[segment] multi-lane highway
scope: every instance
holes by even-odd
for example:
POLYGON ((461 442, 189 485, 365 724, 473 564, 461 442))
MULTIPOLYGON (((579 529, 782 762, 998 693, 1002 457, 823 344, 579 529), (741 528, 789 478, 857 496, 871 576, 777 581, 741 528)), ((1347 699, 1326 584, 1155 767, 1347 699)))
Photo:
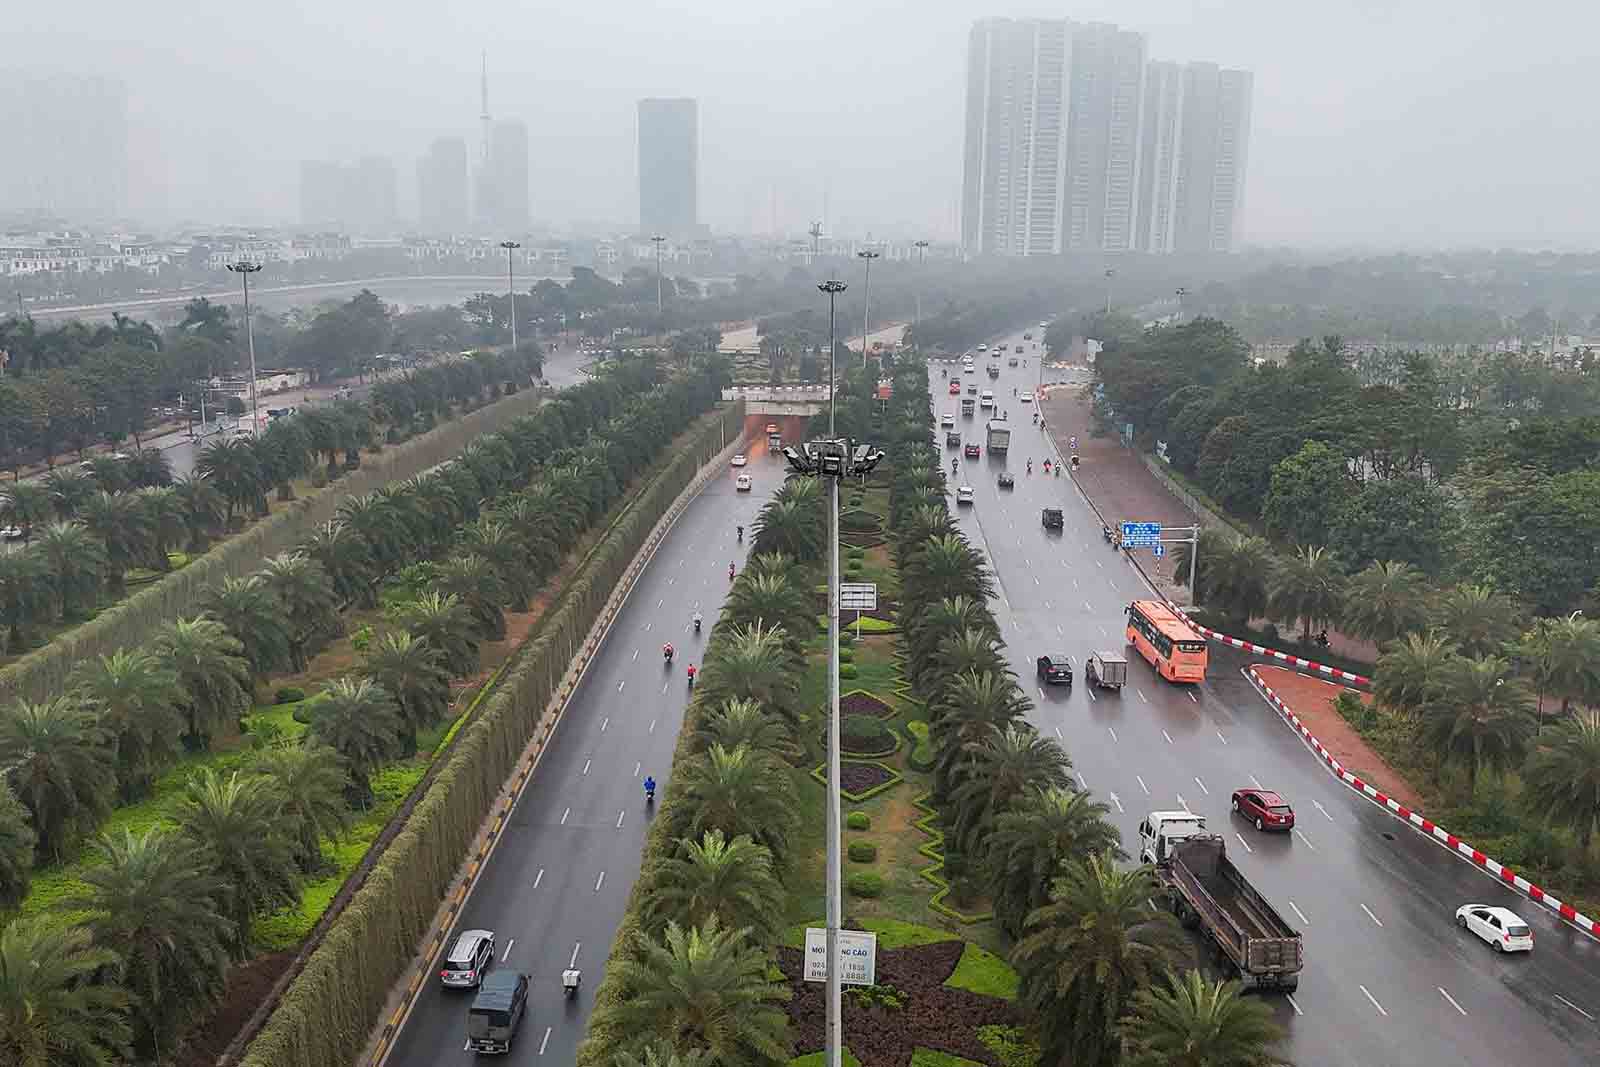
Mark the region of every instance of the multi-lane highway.
MULTIPOLYGON (((497 965, 530 974, 534 991, 510 1060, 571 1064, 584 1033, 595 989, 638 870, 648 819, 641 783, 651 773, 664 793, 671 790, 670 762, 688 699, 685 668, 698 659, 730 585, 728 563, 742 565, 749 542, 738 544, 735 527, 750 527, 763 501, 783 483, 785 467, 756 441, 744 471, 754 478, 753 492, 736 492, 733 469, 718 477, 692 502, 660 545, 588 668, 475 888, 461 910, 454 930, 485 928, 497 933, 497 965), (559 975, 570 964, 583 971, 582 990, 576 1001, 565 1001, 559 975), (694 635, 690 617, 698 609, 707 621, 701 635, 694 635), (663 665, 662 643, 676 645, 676 663, 663 665)), ((464 1047, 469 992, 445 991, 432 981, 420 991, 387 1056, 393 1067, 424 1067, 474 1061, 464 1047)))
MULTIPOLYGON (((1045 479, 1040 465, 1051 447, 1011 391, 1037 388, 1040 350, 1027 348, 1027 367, 1005 367, 994 384, 984 373, 985 357, 964 380, 994 391, 1015 429, 1010 455, 963 462, 956 483, 973 486, 975 503, 957 508, 959 524, 988 559, 1000 593, 995 607, 1018 679, 1036 698, 1035 726, 1065 743, 1081 782, 1107 802, 1130 852, 1137 850, 1136 825, 1147 810, 1188 806, 1226 836, 1231 857, 1304 935, 1306 967, 1295 996, 1272 998, 1290 1035, 1287 1052, 1296 1062, 1321 1065, 1474 1064, 1596 1064, 1600 1055, 1600 945, 1395 820, 1339 783, 1276 717, 1239 672, 1248 659, 1213 645, 1209 680, 1198 688, 1168 685, 1129 649, 1129 685, 1120 692, 1091 691, 1081 678, 1084 656, 1099 648, 1123 650, 1123 609, 1130 600, 1152 595, 1135 570, 1103 541, 1099 522, 1066 475, 1045 479), (1454 909, 1467 901, 1509 906, 1533 926, 1537 945, 1531 956, 1500 956, 1453 924, 1454 909), (1228 811, 1232 790, 1253 785, 1281 791, 1295 807, 1299 828, 1291 835, 1262 835, 1228 811), (1037 655, 1061 651, 1073 657, 1075 686, 1041 691, 1034 680, 1037 655), (1051 503, 1065 509, 1064 531, 1043 530, 1040 510, 1051 503), (998 488, 996 476, 1004 468, 1016 475, 1015 489, 998 488)), ((960 407, 935 368, 932 384, 936 414, 960 407)), ((956 421, 966 440, 982 441, 983 415, 956 421)), ((1046 370, 1046 382, 1067 376, 1046 370)))

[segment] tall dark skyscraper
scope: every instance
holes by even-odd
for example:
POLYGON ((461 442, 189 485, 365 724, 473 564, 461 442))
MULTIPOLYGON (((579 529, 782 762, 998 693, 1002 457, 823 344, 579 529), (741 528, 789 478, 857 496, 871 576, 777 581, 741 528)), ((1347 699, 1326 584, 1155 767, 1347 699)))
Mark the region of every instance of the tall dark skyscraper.
POLYGON ((639 230, 645 234, 661 234, 680 237, 692 235, 698 227, 698 130, 697 101, 686 98, 646 98, 638 102, 639 230))
POLYGON ((60 75, 44 76, 0 70, 0 211, 52 213, 72 221, 115 218, 126 211, 128 171, 128 101, 126 87, 116 79, 60 75))
POLYGON ((469 223, 468 172, 468 151, 466 141, 459 137, 437 138, 417 164, 419 222, 424 230, 431 233, 455 233, 464 231, 469 223))

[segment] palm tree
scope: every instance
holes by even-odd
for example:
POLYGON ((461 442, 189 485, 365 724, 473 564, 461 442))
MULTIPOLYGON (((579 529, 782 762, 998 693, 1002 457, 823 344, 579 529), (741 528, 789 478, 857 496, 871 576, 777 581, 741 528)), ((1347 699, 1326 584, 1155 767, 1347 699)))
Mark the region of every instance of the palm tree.
POLYGON ((31 814, 40 855, 55 858, 78 832, 91 828, 111 811, 116 780, 110 743, 93 710, 66 696, 39 703, 19 701, 0 711, 0 767, 8 768, 6 777, 18 797, 31 814))
POLYGON ((526 494, 520 493, 499 501, 493 512, 496 521, 508 527, 523 546, 524 557, 523 568, 536 583, 541 582, 555 570, 562 553, 561 546, 569 542, 550 536, 545 518, 526 494))
POLYGON ((1302 546, 1291 556, 1277 560, 1269 580, 1268 608, 1280 617, 1304 622, 1302 641, 1310 642, 1313 625, 1337 619, 1341 614, 1344 602, 1342 572, 1335 557, 1322 547, 1302 546))
POLYGON ((189 536, 185 506, 174 487, 143 488, 135 494, 147 531, 149 551, 147 563, 154 569, 165 572, 171 569, 170 553, 184 547, 189 536))
POLYGON ((1148 910, 1147 901, 1158 889, 1151 867, 1117 868, 1113 854, 1104 853, 1068 863, 1051 887, 1050 902, 1027 916, 1024 935, 1010 955, 1020 977, 1020 1000, 1038 1022, 1045 1062, 1069 1062, 1076 1067, 1109 1067, 1117 1062, 1116 1024, 1136 994, 1177 961, 1185 943, 1175 919, 1168 912, 1148 910))
POLYGON ((306 670, 308 650, 321 639, 341 632, 342 627, 330 578, 319 562, 301 553, 284 553, 264 559, 259 575, 285 610, 291 667, 297 672, 306 670))
POLYGON ((1485 768, 1504 770, 1522 757, 1534 728, 1532 696, 1518 679, 1508 677, 1508 662, 1494 656, 1455 660, 1447 672, 1441 696, 1424 709, 1422 739, 1435 749, 1459 760, 1466 765, 1469 788, 1475 783, 1478 770, 1485 768))
POLYGON ((15 919, 0 930, 0 1061, 11 1067, 108 1067, 124 1062, 132 1035, 125 1010, 129 999, 124 989, 93 980, 118 962, 113 950, 93 944, 92 934, 82 926, 64 925, 54 916, 34 915, 15 919))
POLYGON ((43 486, 49 495, 56 517, 62 521, 70 521, 75 517, 81 505, 98 491, 98 487, 92 479, 73 470, 56 470, 47 475, 43 482, 43 486))
POLYGON ((231 773, 224 776, 209 768, 202 768, 187 783, 174 817, 181 833, 200 850, 206 867, 229 891, 220 899, 225 916, 233 922, 228 946, 236 959, 245 958, 250 946, 250 922, 254 915, 300 902, 300 887, 292 848, 278 819, 279 801, 271 780, 231 773))
POLYGON ((826 509, 792 500, 773 499, 763 506, 753 526, 752 550, 757 553, 781 553, 800 562, 813 562, 820 559, 826 542, 826 509))
MULTIPOLYGON (((999 633, 997 625, 985 602, 963 595, 943 598, 920 611, 901 610, 901 619, 907 630, 910 676, 918 679, 926 677, 928 664, 939 653, 948 639, 970 632, 977 632, 979 641, 987 637, 990 650, 996 653, 992 669, 1003 670, 1003 662, 999 654, 999 633)), ((969 669, 982 669, 974 664, 969 669)))
POLYGON ((271 748, 257 757, 250 769, 270 782, 278 807, 278 817, 294 852, 294 860, 299 869, 309 875, 325 867, 320 841, 339 838, 350 825, 350 811, 344 800, 346 776, 338 754, 322 744, 296 744, 271 748))
POLYGON ((1499 653, 1516 641, 1521 631, 1516 606, 1506 597, 1486 585, 1462 584, 1451 587, 1439 600, 1434 612, 1439 628, 1469 656, 1499 653))
POLYGON ((468 608, 478 632, 484 639, 496 641, 504 638, 506 633, 503 605, 506 601, 505 587, 497 574, 483 557, 470 553, 452 557, 439 568, 437 586, 440 592, 457 597, 468 608))
POLYGON ((797 636, 812 630, 811 620, 815 617, 814 601, 783 574, 765 573, 753 576, 747 572, 743 579, 736 582, 723 608, 725 622, 733 626, 755 624, 784 627, 785 634, 797 636))
POLYGON ((126 463, 130 484, 143 488, 163 488, 172 486, 174 482, 170 461, 164 452, 156 448, 146 448, 135 453, 126 463))
POLYGON ((214 484, 202 476, 192 474, 179 480, 173 487, 174 491, 183 511, 188 538, 185 548, 191 553, 203 553, 226 519, 225 500, 214 484))
POLYGON ((948 813, 961 852, 977 855, 981 839, 986 838, 993 829, 995 821, 1032 787, 1062 788, 1068 785, 1071 759, 1054 739, 1040 737, 1035 729, 1025 722, 989 726, 989 735, 966 751, 960 786, 953 791, 948 813))
POLYGON ((1230 545, 1237 537, 1211 527, 1203 527, 1198 532, 1198 558, 1191 560, 1196 547, 1188 542, 1177 544, 1172 551, 1174 581, 1187 585, 1192 562, 1195 570, 1195 588, 1191 592, 1194 602, 1215 607, 1232 617, 1232 611, 1225 609, 1219 587, 1219 579, 1228 568, 1226 561, 1230 545))
POLYGON ((369 806, 372 798, 370 775, 399 750, 402 725, 399 711, 392 696, 378 684, 366 678, 341 677, 330 683, 314 706, 314 713, 309 732, 312 737, 327 744, 344 759, 348 781, 346 794, 351 806, 364 809, 369 806))
POLYGON ((994 594, 993 585, 986 572, 980 556, 959 533, 930 538, 902 562, 902 583, 906 589, 925 590, 928 601, 963 595, 985 602, 994 594))
POLYGON ((667 1038, 658 1038, 635 1050, 625 1049, 617 1051, 612 1058, 611 1067, 715 1067, 705 1050, 697 1048, 689 1051, 679 1051, 667 1038))
POLYGON ((0 910, 9 911, 17 907, 26 896, 33 867, 37 838, 30 824, 28 810, 16 797, 4 778, 0 776, 0 910))
POLYGON ((1457 647, 1440 631, 1435 630, 1424 634, 1409 634, 1392 645, 1379 659, 1374 676, 1374 692, 1385 706, 1401 714, 1414 715, 1438 698, 1453 663, 1460 658, 1457 647))
POLYGON ((967 753, 990 735, 991 727, 1003 728, 1024 720, 1031 704, 1010 676, 995 673, 976 674, 968 673, 948 680, 939 696, 930 707, 932 740, 936 751, 934 765, 935 795, 941 798, 951 797, 966 775, 962 766, 967 753))
POLYGON ((1600 711, 1573 711, 1570 717, 1554 726, 1551 738, 1542 740, 1532 753, 1522 775, 1525 799, 1529 807, 1556 824, 1571 828, 1578 834, 1580 852, 1587 856, 1596 829, 1600 824, 1600 711))
POLYGON ((1404 635, 1426 630, 1430 616, 1426 577, 1406 562, 1373 562, 1350 579, 1346 589, 1343 623, 1347 631, 1381 646, 1404 635))
POLYGON ((223 578, 220 584, 203 589, 198 599, 200 607, 207 617, 221 623, 239 642, 254 677, 260 679, 290 663, 291 640, 287 615, 283 604, 260 574, 242 578, 223 578))
POLYGON ((103 544, 79 522, 59 522, 48 525, 38 536, 33 549, 43 561, 50 576, 55 611, 61 618, 72 619, 85 617, 97 602, 103 574, 108 566, 103 544))
POLYGON ((1240 982, 1208 981, 1197 971, 1189 970, 1181 977, 1169 972, 1165 984, 1141 989, 1134 995, 1129 1013, 1117 1027, 1125 1043, 1121 1062, 1130 1067, 1286 1067, 1289 1063, 1270 1049, 1286 1036, 1263 1001, 1242 996, 1240 982))
POLYGON ((382 636, 366 653, 364 665, 367 676, 391 694, 399 710, 402 730, 400 755, 408 758, 417 752, 417 733, 442 718, 450 706, 450 676, 444 664, 446 658, 430 641, 408 633, 391 631, 382 636))
POLYGON ((221 623, 209 618, 177 619, 158 630, 152 648, 176 673, 185 694, 184 708, 187 718, 185 744, 192 749, 207 749, 215 732, 237 725, 239 716, 249 708, 252 696, 252 674, 241 644, 221 623))
POLYGON ((794 741, 782 721, 766 713, 757 701, 731 697, 706 715, 695 732, 696 746, 700 751, 719 744, 729 751, 743 744, 754 751, 786 758, 794 751, 794 741))
POLYGON ((702 926, 686 928, 669 921, 659 942, 641 935, 634 941, 633 949, 614 964, 622 995, 596 1010, 595 1027, 637 1036, 641 1042, 658 1037, 679 1052, 707 1049, 710 1062, 723 1066, 773 1067, 789 1060, 786 1013, 778 1006, 790 996, 786 988, 769 977, 766 951, 749 943, 746 929, 724 929, 714 917, 702 926))
POLYGON ((152 542, 149 518, 135 495, 103 492, 87 500, 80 511, 79 520, 103 544, 106 560, 105 575, 108 592, 115 599, 125 595, 125 572, 150 559, 152 542))
POLYGON ((301 551, 321 564, 329 577, 333 594, 345 605, 355 604, 368 608, 377 606, 377 572, 366 542, 342 522, 331 521, 320 525, 301 546, 301 551))
POLYGON ((406 562, 411 535, 403 512, 397 504, 395 496, 370 493, 348 499, 339 507, 338 521, 359 536, 367 546, 369 555, 380 574, 391 574, 406 562))
POLYGON ((49 490, 42 484, 31 482, 15 482, 0 494, 0 522, 20 529, 25 544, 30 543, 34 527, 48 523, 55 517, 56 512, 49 490))
POLYGON ((483 559, 500 580, 512 611, 526 612, 538 583, 527 562, 527 552, 522 539, 510 526, 491 519, 481 518, 465 530, 464 546, 467 551, 483 559))
POLYGON ((1543 694, 1548 691, 1562 696, 1561 712, 1567 714, 1573 700, 1591 701, 1600 691, 1600 624, 1575 613, 1570 616, 1536 620, 1534 628, 1523 638, 1517 656, 1532 666, 1538 689, 1541 714, 1543 694))
POLYGON ((226 439, 213 442, 204 448, 195 469, 200 475, 210 481, 220 494, 225 504, 225 524, 231 528, 234 524, 235 513, 255 504, 265 488, 261 467, 250 442, 242 439, 226 439))
POLYGON ((189 840, 156 826, 139 833, 126 829, 95 842, 96 859, 80 877, 84 887, 69 898, 68 906, 86 913, 83 919, 97 946, 111 949, 119 960, 113 970, 118 983, 131 994, 140 1009, 134 1014, 137 1048, 158 1058, 182 1022, 220 996, 229 962, 227 947, 234 935, 234 924, 219 910, 228 890, 208 868, 208 859, 189 840))
POLYGON ((27 647, 29 628, 52 613, 54 597, 50 582, 51 577, 45 563, 37 553, 24 551, 0 554, 0 624, 6 628, 5 650, 15 653, 27 647))
POLYGON ((479 640, 468 610, 457 597, 426 592, 420 597, 403 605, 397 613, 399 623, 414 636, 427 642, 443 655, 446 668, 453 677, 465 677, 477 669, 479 658, 479 640))
POLYGON ((1027 916, 1047 903, 1052 876, 1066 863, 1109 851, 1118 859, 1125 859, 1117 830, 1109 821, 1109 808, 1088 793, 1068 788, 1049 787, 1034 790, 997 817, 993 833, 985 841, 984 859, 993 887, 995 912, 1002 926, 1013 939, 1020 936, 1027 916))
POLYGON ((797 824, 792 780, 770 757, 742 746, 730 750, 714 744, 701 756, 690 761, 681 774, 680 793, 684 801, 676 810, 685 821, 681 836, 696 838, 715 828, 732 837, 748 835, 766 847, 780 864, 786 859, 789 839, 797 824))
POLYGON ((147 793, 157 773, 179 756, 185 721, 178 709, 186 697, 176 674, 160 657, 145 649, 122 649, 84 661, 73 673, 70 687, 80 700, 98 713, 99 724, 109 735, 114 748, 120 796, 127 803, 147 793))
POLYGON ((88 461, 89 475, 100 491, 104 493, 119 494, 130 487, 131 473, 124 460, 108 455, 95 456, 88 461))
POLYGON ((726 929, 749 928, 755 944, 768 944, 775 935, 781 921, 782 888, 773 866, 771 852, 745 834, 729 840, 720 829, 706 831, 699 840, 685 839, 679 842, 678 854, 664 860, 650 874, 645 930, 657 931, 669 920, 696 927, 716 917, 726 929))
POLYGON ((1005 647, 988 629, 966 629, 946 636, 939 643, 935 660, 938 665, 937 671, 931 672, 935 678, 968 673, 1007 673, 1009 669, 1005 654, 1005 647))
POLYGON ((698 680, 702 700, 715 707, 730 699, 752 699, 785 724, 793 736, 798 736, 803 712, 798 684, 802 661, 787 642, 787 632, 781 627, 767 627, 757 623, 730 629, 719 653, 707 663, 698 680))

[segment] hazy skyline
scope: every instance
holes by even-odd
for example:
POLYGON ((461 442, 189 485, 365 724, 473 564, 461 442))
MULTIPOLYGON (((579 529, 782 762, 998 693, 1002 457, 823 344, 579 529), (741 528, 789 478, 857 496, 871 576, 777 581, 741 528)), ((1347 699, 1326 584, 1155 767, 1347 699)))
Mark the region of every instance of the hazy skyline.
POLYGON ((11 15, 8 65, 31 71, 116 74, 129 88, 132 213, 153 220, 271 222, 295 219, 300 160, 390 155, 402 176, 401 212, 415 215, 415 162, 437 136, 465 136, 476 159, 479 51, 488 49, 493 115, 529 124, 532 216, 537 222, 631 222, 637 217, 636 104, 642 96, 690 96, 700 101, 700 216, 717 230, 770 230, 775 190, 778 228, 795 232, 820 213, 826 187, 835 228, 955 236, 960 189, 966 38, 973 19, 995 14, 1105 21, 1147 34, 1152 59, 1205 59, 1255 72, 1255 102, 1243 232, 1245 243, 1442 246, 1482 244, 1600 246, 1600 222, 1587 207, 1598 164, 1586 62, 1559 41, 1594 39, 1600 11, 1577 3, 1414 0, 1402 9, 1364 0, 1322 10, 1255 0, 1092 0, 1067 6, 1010 5, 972 0, 865 0, 852 4, 806 0, 771 6, 690 0, 669 11, 609 0, 544 11, 481 5, 476 13, 399 0, 287 1, 268 9, 155 0, 133 7, 89 0, 66 13, 37 6, 11 15))

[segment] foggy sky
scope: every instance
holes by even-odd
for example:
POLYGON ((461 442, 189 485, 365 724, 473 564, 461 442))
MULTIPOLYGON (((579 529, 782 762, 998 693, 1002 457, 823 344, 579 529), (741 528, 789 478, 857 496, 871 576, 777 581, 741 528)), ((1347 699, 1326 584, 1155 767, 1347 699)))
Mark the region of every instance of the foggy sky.
POLYGON ((1087 0, 1072 5, 1007 4, 998 0, 592 0, 551 4, 402 0, 279 0, 275 3, 81 0, 73 4, 15 3, 5 17, 3 65, 41 71, 117 73, 128 84, 132 119, 132 211, 146 220, 260 223, 295 220, 299 160, 388 154, 399 167, 402 212, 414 211, 415 159, 436 135, 463 135, 476 156, 479 49, 488 49, 493 115, 525 119, 530 128, 533 217, 541 222, 636 220, 634 103, 640 96, 692 96, 700 99, 702 220, 723 231, 762 232, 778 228, 797 232, 820 213, 826 187, 833 230, 954 238, 960 189, 965 49, 971 21, 993 15, 1109 21, 1147 34, 1151 59, 1208 60, 1256 72, 1244 233, 1247 243, 1439 247, 1481 243, 1566 247, 1600 246, 1594 56, 1600 5, 1570 0, 1342 0, 1323 6, 1275 0, 1087 0))

